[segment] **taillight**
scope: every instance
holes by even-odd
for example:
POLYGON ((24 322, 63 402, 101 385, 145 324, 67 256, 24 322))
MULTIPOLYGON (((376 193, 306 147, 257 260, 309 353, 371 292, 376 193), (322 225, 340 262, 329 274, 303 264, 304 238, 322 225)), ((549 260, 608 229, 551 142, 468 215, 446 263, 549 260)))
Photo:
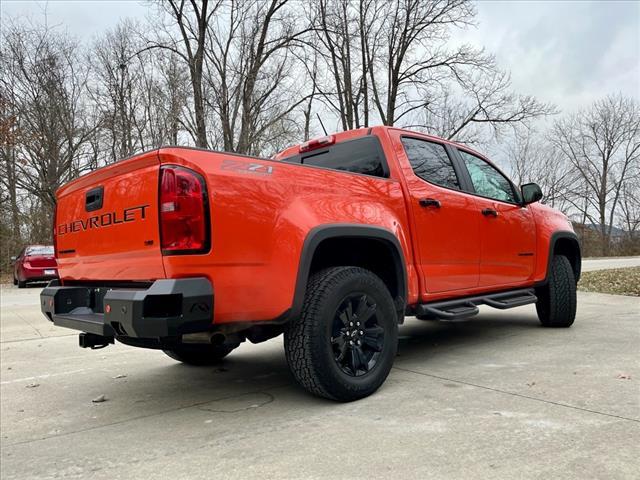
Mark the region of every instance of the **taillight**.
POLYGON ((161 167, 159 200, 160 204, 160 229, 161 247, 163 255, 201 253, 209 250, 209 223, 208 200, 205 183, 202 177, 194 171, 179 166, 165 166, 161 167))

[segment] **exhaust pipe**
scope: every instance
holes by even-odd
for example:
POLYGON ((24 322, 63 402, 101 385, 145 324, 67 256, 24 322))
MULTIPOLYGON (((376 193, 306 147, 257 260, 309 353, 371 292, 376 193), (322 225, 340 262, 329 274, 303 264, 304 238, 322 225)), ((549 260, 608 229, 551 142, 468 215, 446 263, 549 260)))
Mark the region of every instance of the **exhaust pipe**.
POLYGON ((227 336, 220 332, 199 332, 197 333, 186 334, 182 335, 182 343, 195 344, 202 344, 223 345, 227 340, 227 336))

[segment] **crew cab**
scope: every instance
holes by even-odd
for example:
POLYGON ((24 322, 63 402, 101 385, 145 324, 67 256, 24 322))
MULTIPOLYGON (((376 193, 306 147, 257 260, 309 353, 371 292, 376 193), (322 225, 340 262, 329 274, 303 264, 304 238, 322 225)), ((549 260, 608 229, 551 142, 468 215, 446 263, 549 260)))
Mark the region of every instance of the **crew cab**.
POLYGON ((538 202, 543 195, 536 183, 517 187, 491 161, 468 147, 417 132, 382 126, 338 133, 288 148, 270 159, 181 147, 164 147, 100 168, 58 189, 54 237, 60 279, 51 282, 41 293, 41 311, 56 325, 79 330, 81 347, 101 348, 117 341, 133 346, 158 349, 186 364, 205 365, 219 361, 244 341, 261 342, 283 333, 286 358, 295 379, 311 393, 342 402, 371 395, 386 379, 396 354, 399 324, 409 315, 422 320, 455 321, 477 315, 479 304, 505 309, 534 303, 543 327, 569 327, 576 313, 576 288, 581 266, 580 246, 567 216, 538 202))

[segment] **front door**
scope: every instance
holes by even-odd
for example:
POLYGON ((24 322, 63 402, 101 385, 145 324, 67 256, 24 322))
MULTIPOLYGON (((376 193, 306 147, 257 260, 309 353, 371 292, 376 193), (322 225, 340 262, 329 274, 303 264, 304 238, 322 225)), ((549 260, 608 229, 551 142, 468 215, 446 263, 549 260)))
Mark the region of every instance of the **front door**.
POLYGON ((445 292, 473 288, 478 286, 480 250, 479 228, 482 219, 478 215, 473 196, 462 192, 459 178, 450 157, 454 153, 449 146, 415 136, 398 135, 398 141, 402 146, 407 158, 407 163, 400 158, 406 181, 411 212, 414 220, 414 242, 417 261, 421 275, 421 294, 423 301, 429 293, 445 292))
POLYGON ((531 278, 534 270, 536 249, 536 240, 535 223, 531 211, 520 204, 518 194, 509 180, 495 167, 483 159, 466 151, 457 149, 468 172, 473 188, 477 205, 476 215, 480 218, 481 254, 479 286, 505 286, 525 281, 531 278))

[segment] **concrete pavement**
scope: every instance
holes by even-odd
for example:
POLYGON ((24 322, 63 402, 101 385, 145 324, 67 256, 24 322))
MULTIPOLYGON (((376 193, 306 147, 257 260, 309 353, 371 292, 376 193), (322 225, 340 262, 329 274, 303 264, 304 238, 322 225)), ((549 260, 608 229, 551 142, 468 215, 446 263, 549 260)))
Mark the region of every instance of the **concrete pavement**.
POLYGON ((385 385, 374 396, 349 404, 338 404, 309 396, 296 385, 287 370, 280 337, 260 345, 244 344, 217 367, 187 367, 157 352, 118 345, 95 351, 79 349, 75 332, 52 326, 38 311, 37 298, 40 288, 21 290, 3 286, 0 328, 1 460, 0 475, 3 479, 94 478, 98 479, 301 478, 598 478, 617 479, 638 478, 640 433, 640 299, 580 292, 578 317, 572 329, 554 330, 540 328, 532 305, 502 312, 484 307, 477 318, 463 324, 441 324, 408 319, 401 331, 399 356, 385 385), (104 394, 108 401, 93 404, 92 399, 104 394))

